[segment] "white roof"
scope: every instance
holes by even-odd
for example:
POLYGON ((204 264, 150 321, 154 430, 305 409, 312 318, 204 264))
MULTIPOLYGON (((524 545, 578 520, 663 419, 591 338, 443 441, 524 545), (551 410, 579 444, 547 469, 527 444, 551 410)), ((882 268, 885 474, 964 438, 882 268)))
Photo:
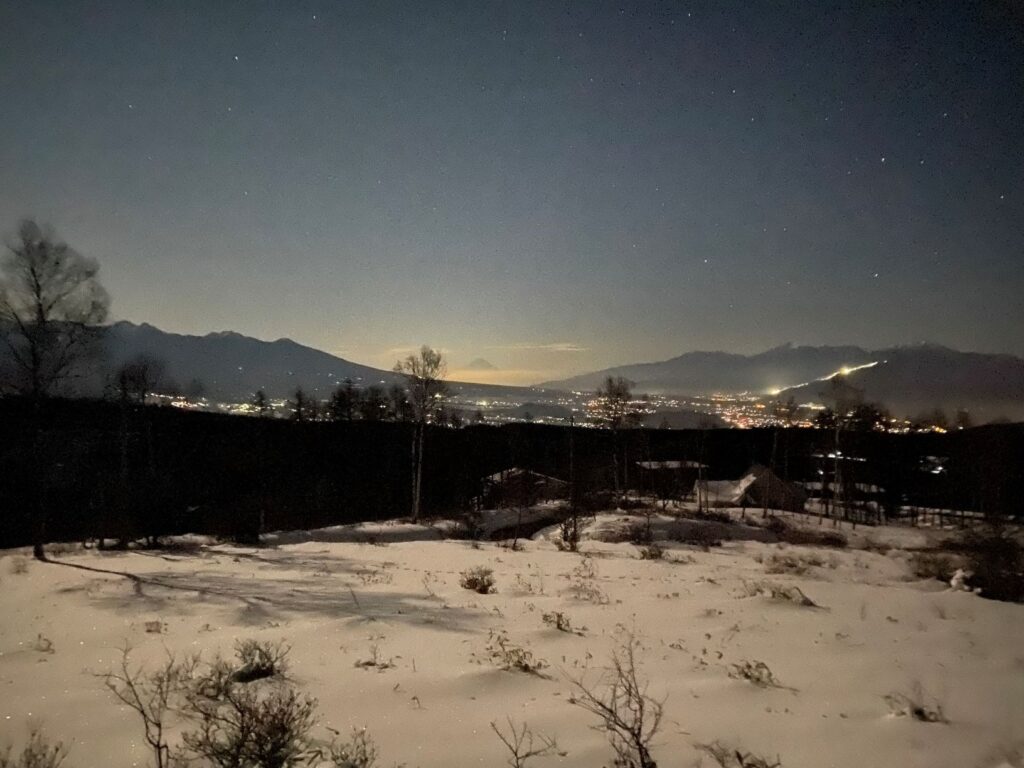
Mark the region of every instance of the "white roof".
POLYGON ((707 491, 708 500, 736 504, 740 504, 749 487, 756 479, 756 475, 751 473, 736 481, 730 480, 707 481, 705 484, 707 491))
POLYGON ((672 469, 691 468, 695 469, 704 468, 708 466, 695 461, 681 460, 670 460, 666 461, 640 461, 635 463, 643 469, 653 470, 660 469, 672 469))

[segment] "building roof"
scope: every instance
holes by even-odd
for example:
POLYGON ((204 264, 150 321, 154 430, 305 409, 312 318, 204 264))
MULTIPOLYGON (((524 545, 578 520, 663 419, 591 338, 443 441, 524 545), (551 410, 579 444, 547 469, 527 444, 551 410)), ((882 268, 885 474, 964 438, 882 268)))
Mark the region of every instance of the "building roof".
POLYGON ((676 469, 689 468, 694 469, 707 468, 707 465, 695 461, 683 460, 669 460, 665 461, 640 461, 636 462, 637 466, 647 470, 676 469))

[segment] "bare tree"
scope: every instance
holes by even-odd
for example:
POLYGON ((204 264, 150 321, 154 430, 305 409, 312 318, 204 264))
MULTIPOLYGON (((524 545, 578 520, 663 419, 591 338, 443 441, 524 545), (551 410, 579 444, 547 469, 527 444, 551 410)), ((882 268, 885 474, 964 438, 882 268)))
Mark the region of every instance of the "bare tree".
POLYGON ((412 508, 411 515, 413 522, 418 521, 421 507, 421 499, 424 445, 425 441, 426 425, 441 404, 447 389, 443 381, 446 370, 446 365, 441 353, 423 345, 418 355, 409 355, 405 360, 396 362, 394 371, 406 376, 408 396, 416 426, 414 431, 413 450, 412 508))
POLYGON ((0 357, 0 393, 6 391, 30 397, 35 405, 33 410, 35 423, 31 462, 35 468, 34 557, 43 559, 48 516, 46 484, 54 465, 43 450, 44 436, 42 401, 58 392, 81 371, 82 365, 96 349, 101 331, 99 326, 107 317, 109 298, 99 281, 97 263, 79 254, 31 219, 20 222, 17 238, 7 246, 8 252, 0 261, 0 348, 5 351, 0 357))
POLYGON ((263 389, 259 389, 254 394, 251 404, 256 411, 258 416, 265 417, 269 415, 272 409, 269 399, 266 393, 263 389))
POLYGON ((332 394, 328 407, 330 419, 334 421, 352 421, 360 405, 361 393, 355 387, 351 379, 346 378, 342 384, 338 386, 332 394))
POLYGON ((358 410, 361 418, 368 421, 378 421, 386 418, 388 407, 388 400, 382 387, 375 385, 370 385, 363 393, 359 401, 359 406, 358 410))
POLYGON ((37 400, 56 393, 68 380, 78 373, 77 367, 92 353, 101 331, 98 325, 106 320, 110 299, 97 277, 99 269, 97 262, 78 253, 33 221, 26 219, 20 223, 16 240, 8 245, 8 253, 0 262, 0 334, 10 359, 10 373, 6 388, 37 400))
POLYGON ((159 390, 163 383, 165 367, 162 362, 145 355, 139 355, 119 367, 115 373, 113 385, 120 400, 135 403, 140 405, 144 404, 149 395, 159 390))
POLYGON ((309 398, 300 386, 295 391, 292 399, 288 405, 291 415, 292 420, 299 421, 305 421, 311 418, 311 403, 309 398))
MULTIPOLYGON (((624 471, 620 472, 620 431, 625 428, 639 426, 641 419, 640 414, 632 405, 632 383, 623 377, 613 377, 609 376, 597 393, 598 405, 597 409, 598 415, 604 426, 613 431, 613 460, 614 482, 617 497, 625 493, 626 478, 623 476, 620 484, 620 476, 624 475, 624 471)), ((621 461, 623 469, 626 461, 621 461)))

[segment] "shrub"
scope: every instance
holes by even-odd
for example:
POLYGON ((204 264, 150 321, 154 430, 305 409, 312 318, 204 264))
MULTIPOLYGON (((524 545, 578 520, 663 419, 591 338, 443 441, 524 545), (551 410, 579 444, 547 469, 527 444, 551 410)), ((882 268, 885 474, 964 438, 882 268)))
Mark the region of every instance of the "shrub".
POLYGON ((263 768, 285 768, 298 765, 309 753, 308 733, 314 722, 315 700, 304 696, 289 688, 261 691, 259 687, 228 683, 213 698, 202 692, 194 692, 189 698, 187 715, 197 723, 197 728, 182 735, 184 743, 194 754, 221 768, 237 768, 241 766, 259 766, 263 768))
POLYGON ((664 556, 664 551, 662 547, 655 543, 650 544, 645 546, 641 546, 638 551, 641 560, 661 560, 664 556))
POLYGON ((913 554, 910 561, 911 570, 916 577, 923 579, 935 579, 948 585, 958 567, 953 557, 947 555, 919 552, 913 554))
POLYGON ((563 520, 560 525, 559 538, 555 542, 559 548, 565 551, 576 552, 581 538, 579 515, 573 514, 563 520))
POLYGON ((463 588, 474 591, 480 594, 488 594, 494 591, 495 582, 492 569, 484 566, 478 566, 464 571, 460 575, 460 584, 463 588))
POLYGON ((700 521, 713 522, 730 525, 734 523, 732 517, 726 512, 711 510, 700 510, 686 514, 685 517, 700 521))
POLYGON ((1024 550, 1019 541, 1001 530, 995 529, 981 534, 972 533, 965 537, 967 552, 967 565, 972 574, 969 584, 980 589, 983 597, 1002 601, 1017 602, 1024 602, 1024 550))
POLYGON ((671 538, 680 543, 701 547, 704 551, 708 551, 712 547, 718 547, 722 545, 721 539, 714 535, 713 531, 707 527, 703 526, 688 526, 690 527, 679 526, 672 531, 671 538))
POLYGON ((626 531, 627 540, 631 543, 637 545, 643 545, 653 542, 653 536, 650 523, 650 517, 644 522, 633 522, 628 525, 626 531))
POLYGON ((21 556, 16 556, 11 559, 9 567, 9 571, 11 575, 21 575, 27 573, 28 569, 28 560, 21 556))
POLYGON ((492 729, 511 755, 507 759, 507 764, 512 768, 523 768, 531 758, 548 756, 558 752, 558 747, 555 739, 542 734, 538 734, 535 742, 535 736, 524 721, 521 728, 517 728, 513 720, 509 717, 507 721, 509 728, 509 734, 504 734, 493 720, 490 724, 492 729))
POLYGON ((28 742, 17 757, 12 757, 12 751, 9 746, 0 756, 0 768, 58 768, 67 757, 68 751, 61 741, 51 745, 43 736, 38 729, 33 728, 30 733, 28 742))
POLYGON ((235 651, 239 666, 232 674, 232 681, 246 683, 256 680, 272 677, 284 677, 287 670, 287 656, 291 648, 283 643, 273 643, 251 639, 236 642, 235 651))
POLYGON ((794 545, 823 546, 838 548, 846 548, 848 544, 846 537, 838 531, 816 531, 794 526, 780 518, 772 516, 766 524, 765 528, 775 534, 779 541, 794 545))
POLYGON ((335 768, 371 768, 376 764, 378 753, 374 742, 365 729, 353 729, 353 733, 348 742, 342 743, 332 740, 329 745, 312 750, 310 756, 312 764, 327 763, 335 768))
POLYGON ((156 768, 166 768, 172 764, 171 750, 166 738, 167 723, 170 713, 177 708, 177 699, 185 693, 192 682, 198 662, 198 657, 191 656, 179 661, 169 654, 163 665, 154 671, 146 673, 140 668, 132 670, 130 663, 130 649, 127 645, 122 648, 120 664, 117 670, 106 673, 103 677, 104 683, 114 696, 139 715, 142 720, 145 740, 153 752, 156 768))
POLYGON ((602 723, 594 728, 606 733, 616 756, 615 765, 625 768, 656 768, 656 763, 650 752, 650 746, 660 726, 664 703, 648 696, 646 683, 640 681, 636 667, 636 650, 640 646, 634 635, 627 634, 620 648, 613 652, 611 668, 604 678, 603 691, 586 685, 582 679, 572 680, 577 691, 569 702, 597 716, 602 723))

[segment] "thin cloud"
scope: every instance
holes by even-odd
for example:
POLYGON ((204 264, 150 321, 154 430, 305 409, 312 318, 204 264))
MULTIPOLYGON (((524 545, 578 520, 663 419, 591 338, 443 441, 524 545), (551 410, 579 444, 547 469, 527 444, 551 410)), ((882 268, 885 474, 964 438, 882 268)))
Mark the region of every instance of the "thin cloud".
POLYGON ((560 342, 540 344, 530 343, 523 342, 509 345, 500 345, 487 347, 490 349, 512 350, 519 351, 542 351, 562 353, 577 353, 589 351, 589 348, 583 346, 572 342, 560 342))

